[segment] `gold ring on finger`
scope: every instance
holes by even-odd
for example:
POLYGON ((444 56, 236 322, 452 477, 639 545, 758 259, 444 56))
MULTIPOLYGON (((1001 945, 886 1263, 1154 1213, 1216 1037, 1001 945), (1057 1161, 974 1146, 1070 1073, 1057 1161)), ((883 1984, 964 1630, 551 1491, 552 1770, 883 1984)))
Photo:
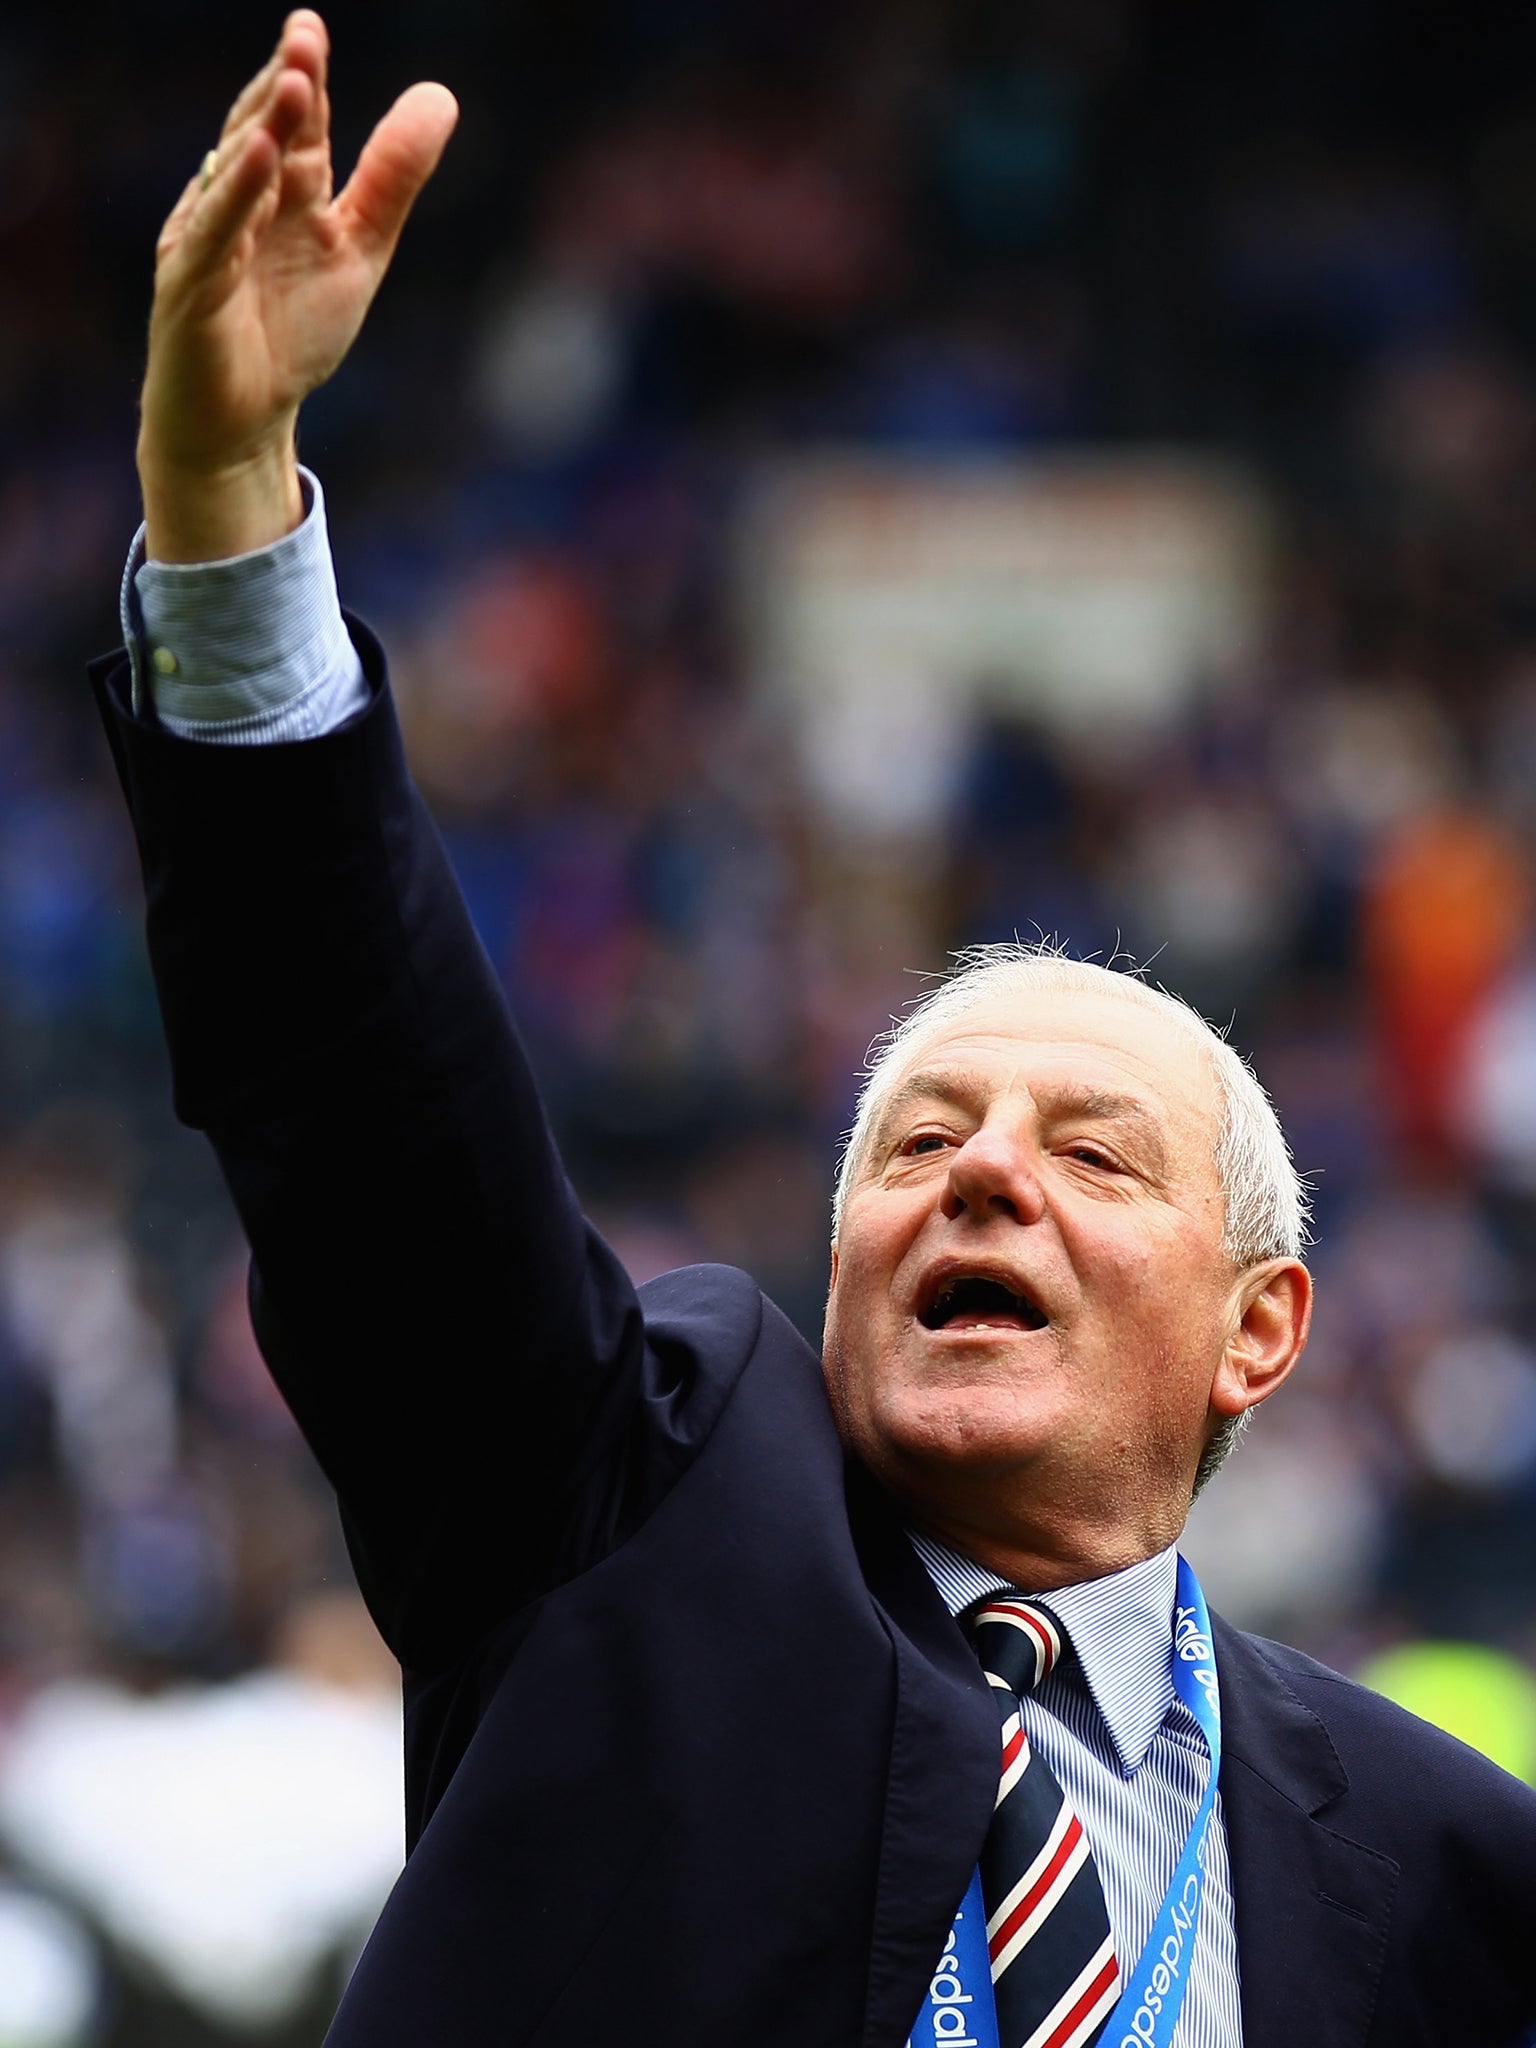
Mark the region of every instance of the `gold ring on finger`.
POLYGON ((202 161, 199 174, 199 191, 206 191, 213 179, 217 168, 217 153, 213 150, 209 150, 202 161))

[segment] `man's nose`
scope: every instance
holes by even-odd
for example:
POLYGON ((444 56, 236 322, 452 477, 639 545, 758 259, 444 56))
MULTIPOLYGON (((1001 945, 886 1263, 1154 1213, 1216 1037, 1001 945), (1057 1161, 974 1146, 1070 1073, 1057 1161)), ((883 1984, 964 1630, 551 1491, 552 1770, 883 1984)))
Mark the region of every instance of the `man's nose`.
POLYGON ((942 1207, 949 1220, 956 1220, 968 1212, 977 1221, 1001 1215, 1023 1223, 1037 1221, 1045 1211, 1040 1157, 1033 1143, 1022 1134, 995 1129, 982 1129, 972 1134, 953 1155, 942 1207))

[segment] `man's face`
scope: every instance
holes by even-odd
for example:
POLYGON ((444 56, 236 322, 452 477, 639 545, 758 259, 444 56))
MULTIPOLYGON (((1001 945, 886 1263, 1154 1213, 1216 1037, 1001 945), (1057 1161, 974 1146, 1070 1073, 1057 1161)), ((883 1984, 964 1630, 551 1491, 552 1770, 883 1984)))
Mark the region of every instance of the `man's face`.
POLYGON ((1243 1312, 1242 1279, 1223 1250, 1225 1207, 1214 1160, 1221 1108, 1215 1075, 1193 1031, 1127 997, 1070 991, 990 998, 915 1046, 889 1089, 846 1198, 836 1246, 823 1361, 844 1438, 917 1520, 973 1550, 1028 1535, 1040 1557, 1058 1550, 1062 1568, 1112 1569, 1172 1540, 1183 1522, 1200 1453, 1217 1419, 1248 1405, 1230 1355, 1243 1312))

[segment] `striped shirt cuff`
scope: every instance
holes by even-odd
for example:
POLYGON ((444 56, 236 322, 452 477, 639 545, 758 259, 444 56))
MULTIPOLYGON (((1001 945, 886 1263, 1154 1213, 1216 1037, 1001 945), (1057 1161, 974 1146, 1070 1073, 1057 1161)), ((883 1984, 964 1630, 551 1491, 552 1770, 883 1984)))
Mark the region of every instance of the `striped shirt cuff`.
POLYGON ((164 727, 181 737, 231 744, 300 740, 333 730, 368 702, 362 667, 341 615, 327 533, 323 492, 312 472, 300 471, 309 510, 298 529, 267 547, 224 561, 184 565, 146 561, 142 526, 129 553, 121 593, 122 626, 132 663, 134 708, 141 716, 150 708, 164 727))

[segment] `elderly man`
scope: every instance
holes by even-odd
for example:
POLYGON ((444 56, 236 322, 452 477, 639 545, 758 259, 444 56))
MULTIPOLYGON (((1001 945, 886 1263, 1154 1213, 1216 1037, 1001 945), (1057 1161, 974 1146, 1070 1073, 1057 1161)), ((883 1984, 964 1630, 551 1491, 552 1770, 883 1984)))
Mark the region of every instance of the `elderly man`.
POLYGON ((1536 2022, 1536 1796, 1458 1745, 1296 1654, 1213 1623, 1174 1546, 1200 1475, 1301 1354, 1310 1306, 1299 1190, 1263 1091, 1192 1012, 1130 979, 1016 949, 976 957, 909 1017, 875 1061, 841 1178, 822 1365, 744 1274, 716 1267, 671 1274, 637 1292, 574 1204, 497 988, 402 762, 378 646, 337 611, 317 487, 292 458, 297 404, 345 353, 455 115, 443 88, 418 85, 379 124, 346 190, 331 198, 323 23, 296 13, 162 234, 139 454, 147 522, 124 586, 128 654, 100 665, 95 682, 141 845, 179 1111, 215 1143, 253 1244, 253 1310, 265 1352, 338 1491, 360 1583, 405 1672, 409 1861, 334 2023, 337 2048, 664 2044, 671 2048, 1083 2048, 1281 2048, 1500 2048, 1536 2022))

